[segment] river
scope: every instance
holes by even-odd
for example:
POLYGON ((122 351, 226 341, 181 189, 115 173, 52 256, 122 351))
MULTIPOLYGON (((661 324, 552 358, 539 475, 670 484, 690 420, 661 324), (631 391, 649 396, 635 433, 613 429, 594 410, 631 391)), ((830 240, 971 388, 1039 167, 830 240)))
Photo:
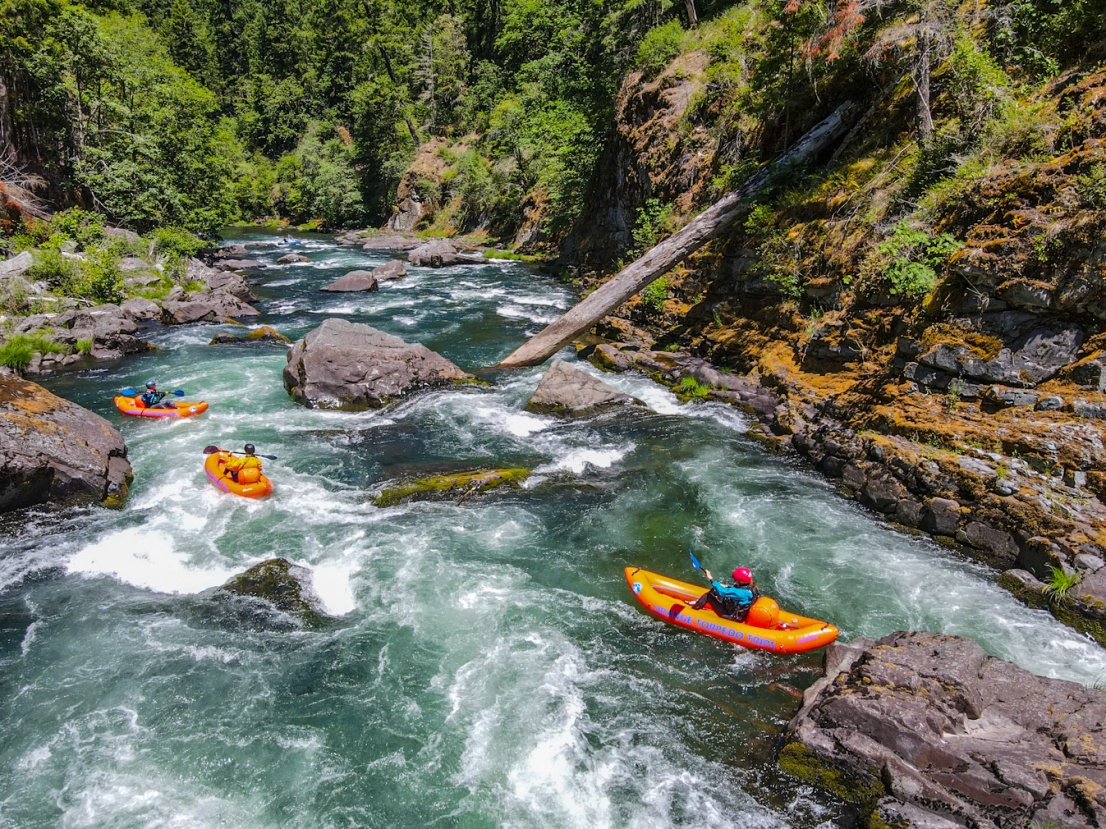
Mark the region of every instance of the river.
MULTIPOLYGON (((281 383, 284 347, 207 344, 226 324, 149 329, 155 353, 42 381, 49 389, 108 418, 125 436, 136 479, 124 510, 80 509, 60 519, 35 510, 3 525, 0 552, 0 827, 653 827, 835 827, 850 819, 847 809, 789 780, 772 761, 782 730, 820 670, 821 653, 785 657, 746 650, 669 626, 641 612, 622 576, 631 563, 695 582, 688 548, 717 573, 745 564, 782 607, 837 624, 843 640, 915 629, 963 635, 1032 672, 1093 685, 1106 681, 1106 650, 1011 598, 987 571, 924 539, 899 532, 840 496, 821 478, 745 437, 746 414, 720 403, 687 403, 640 375, 603 375, 604 380, 648 403, 648 411, 619 411, 571 423, 522 411, 543 369, 492 375, 493 385, 423 394, 378 412, 317 412, 292 404, 281 383), (313 631, 251 625, 221 609, 208 592, 254 563, 279 555, 308 568, 330 623, 313 631), (384 480, 489 466, 525 466, 535 470, 527 488, 507 495, 377 509, 370 498, 384 480), (279 459, 265 462, 276 493, 257 503, 218 492, 202 474, 204 445, 239 448, 247 441, 279 459), (114 391, 149 379, 211 403, 208 413, 175 423, 124 418, 110 403, 114 391)), ((492 365, 573 303, 565 286, 516 262, 421 270, 368 294, 325 294, 317 289, 350 270, 382 264, 390 255, 336 247, 327 236, 304 236, 297 247, 312 263, 277 266, 278 245, 254 251, 271 266, 251 280, 266 322, 294 340, 332 315, 369 324, 439 352, 469 371, 492 365)), ((278 236, 238 231, 227 242, 278 241, 278 236)))

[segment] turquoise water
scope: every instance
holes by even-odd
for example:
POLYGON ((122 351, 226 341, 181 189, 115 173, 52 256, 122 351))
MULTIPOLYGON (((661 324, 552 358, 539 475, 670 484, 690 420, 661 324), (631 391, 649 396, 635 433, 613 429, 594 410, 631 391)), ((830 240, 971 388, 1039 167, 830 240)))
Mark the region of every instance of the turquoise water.
MULTIPOLYGON (((1106 678, 1106 651, 994 587, 992 575, 929 542, 897 532, 835 494, 827 483, 744 437, 745 414, 718 404, 684 404, 643 376, 604 376, 649 404, 649 412, 618 412, 571 423, 522 411, 543 370, 490 375, 491 387, 424 394, 377 413, 310 412, 291 403, 281 384, 284 347, 207 345, 231 325, 151 330, 157 353, 47 381, 46 386, 110 419, 126 438, 137 478, 125 510, 81 510, 60 520, 34 511, 4 525, 0 552, 0 827, 675 827, 832 827, 848 819, 848 811, 779 774, 772 762, 783 728, 820 668, 820 653, 784 657, 744 650, 665 625, 640 611, 623 579, 623 567, 635 564, 695 582, 688 549, 718 572, 743 563, 786 609, 837 623, 844 639, 918 629, 960 634, 1036 673, 1093 684, 1106 678), (277 554, 309 569, 330 624, 313 632, 250 623, 211 599, 208 591, 250 565, 277 554), (386 480, 435 471, 521 465, 535 469, 529 488, 504 496, 378 509, 371 495, 386 480), (251 502, 216 491, 202 474, 203 446, 239 447, 248 440, 279 460, 265 462, 277 490, 267 501, 251 502), (110 404, 114 390, 152 378, 212 404, 208 413, 190 420, 159 422, 123 418, 110 404)), ((493 364, 573 302, 561 285, 514 262, 433 271, 420 269, 372 294, 330 295, 316 290, 354 267, 370 267, 388 258, 335 247, 324 237, 304 237, 311 265, 270 267, 253 281, 265 322, 295 339, 331 315, 364 322, 438 351, 469 371, 493 364)), ((286 250, 272 246, 256 252, 271 264, 286 250)), ((257 234, 227 241, 275 239, 257 234)))

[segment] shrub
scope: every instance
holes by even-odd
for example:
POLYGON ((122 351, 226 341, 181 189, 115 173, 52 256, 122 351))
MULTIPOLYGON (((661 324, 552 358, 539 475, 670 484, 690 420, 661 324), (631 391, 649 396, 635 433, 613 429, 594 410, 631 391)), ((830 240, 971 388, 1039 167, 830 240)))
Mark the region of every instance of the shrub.
POLYGON ((698 381, 691 377, 682 377, 678 385, 676 391, 679 396, 686 399, 699 399, 704 398, 710 393, 710 387, 699 383, 698 381))
POLYGON ((71 281, 76 271, 76 266, 73 260, 65 257, 57 247, 50 246, 41 248, 35 253, 35 261, 26 272, 27 279, 31 281, 42 281, 55 288, 65 288, 71 281))
POLYGON ((1077 177, 1075 183, 1075 189, 1082 200, 1090 207, 1097 210, 1106 209, 1106 163, 1099 162, 1093 165, 1087 174, 1077 177))
POLYGON ((888 259, 883 271, 883 277, 890 287, 890 293, 896 296, 921 297, 930 291, 937 282, 937 268, 944 264, 951 255, 964 245, 948 233, 934 237, 924 228, 912 229, 907 221, 903 220, 896 225, 890 238, 878 245, 878 251, 888 259))
POLYGON ((186 229, 175 227, 161 227, 151 233, 149 237, 153 243, 154 251, 163 257, 175 257, 185 259, 194 257, 205 245, 204 241, 186 229))
POLYGON ((105 218, 101 214, 74 207, 58 213, 54 215, 50 222, 52 232, 61 234, 77 243, 83 249, 89 249, 100 244, 104 238, 105 218))
POLYGON ((648 285, 641 293, 641 305, 648 311, 652 313, 659 313, 662 309, 667 298, 668 282, 665 277, 660 277, 648 285))
POLYGON ((90 253, 86 259, 82 260, 76 278, 71 280, 68 287, 68 292, 76 296, 81 296, 100 303, 117 302, 123 300, 123 274, 118 262, 109 250, 101 248, 90 253))
POLYGON ((636 64, 646 77, 655 77, 680 53, 684 37, 684 32, 679 20, 673 20, 649 31, 638 47, 636 58, 636 64))
POLYGON ((632 234, 636 247, 630 252, 634 257, 639 256, 654 246, 667 228, 673 214, 673 206, 663 204, 657 199, 651 198, 639 209, 632 234))

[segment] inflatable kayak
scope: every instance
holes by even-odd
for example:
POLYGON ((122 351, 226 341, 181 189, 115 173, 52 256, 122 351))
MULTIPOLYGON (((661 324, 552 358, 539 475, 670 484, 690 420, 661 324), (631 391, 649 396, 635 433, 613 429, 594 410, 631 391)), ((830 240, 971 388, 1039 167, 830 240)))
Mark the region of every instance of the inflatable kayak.
POLYGON ((697 611, 689 606, 705 593, 703 587, 686 583, 635 567, 626 567, 625 572, 626 580, 638 601, 654 616, 672 624, 748 648, 784 653, 800 653, 828 645, 836 639, 839 630, 834 626, 819 620, 799 616, 779 609, 775 601, 762 596, 750 610, 746 622, 738 622, 718 616, 708 607, 697 611))
POLYGON ((140 397, 116 396, 114 402, 119 411, 126 415, 142 417, 161 418, 185 418, 205 412, 208 408, 208 403, 204 401, 173 401, 171 405, 153 408, 147 407, 143 404, 140 397))
POLYGON ((223 452, 209 454, 204 466, 206 475, 216 487, 226 492, 249 498, 261 498, 270 495, 273 491, 273 485, 269 478, 261 474, 257 481, 249 483, 239 483, 227 476, 224 467, 231 453, 223 452))

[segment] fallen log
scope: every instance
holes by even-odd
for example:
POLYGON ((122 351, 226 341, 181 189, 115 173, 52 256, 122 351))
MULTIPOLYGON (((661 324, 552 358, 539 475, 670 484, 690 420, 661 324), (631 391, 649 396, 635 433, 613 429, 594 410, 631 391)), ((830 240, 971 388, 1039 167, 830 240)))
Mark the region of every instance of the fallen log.
POLYGON ((773 174, 817 156, 847 132, 856 105, 848 101, 804 135, 786 152, 739 187, 724 196, 670 237, 652 248, 625 268, 499 363, 495 368, 518 368, 541 363, 689 255, 726 230, 748 209, 745 199, 763 187, 773 174))

